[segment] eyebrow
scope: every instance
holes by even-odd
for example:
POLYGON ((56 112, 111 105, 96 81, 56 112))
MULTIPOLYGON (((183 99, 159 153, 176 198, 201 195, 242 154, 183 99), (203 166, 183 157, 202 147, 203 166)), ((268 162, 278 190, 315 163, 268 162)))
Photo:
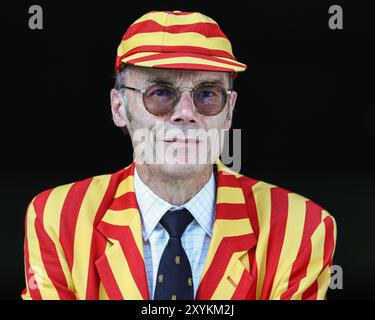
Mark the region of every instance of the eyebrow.
POLYGON ((207 83, 212 84, 216 84, 224 86, 224 85, 223 81, 222 81, 218 79, 206 79, 208 80, 203 80, 197 83, 196 85, 207 83))
MULTIPOLYGON (((169 78, 155 77, 157 78, 148 79, 147 81, 151 83, 158 84, 162 84, 166 85, 175 86, 175 85, 169 78)), ((204 79, 194 84, 194 86, 200 85, 203 84, 217 84, 223 86, 224 86, 224 84, 222 80, 218 79, 204 79)))
POLYGON ((168 79, 170 78, 154 77, 156 78, 148 79, 147 78, 147 82, 149 82, 155 84, 164 84, 174 86, 173 82, 168 79))

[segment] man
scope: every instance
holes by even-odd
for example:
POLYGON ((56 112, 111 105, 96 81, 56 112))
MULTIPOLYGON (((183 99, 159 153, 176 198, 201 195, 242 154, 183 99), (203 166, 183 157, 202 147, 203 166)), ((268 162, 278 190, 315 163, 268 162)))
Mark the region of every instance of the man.
POLYGON ((230 128, 237 94, 232 88, 233 78, 247 67, 234 58, 230 42, 213 19, 199 13, 154 11, 144 15, 130 26, 120 44, 116 61, 117 77, 115 87, 110 93, 113 122, 128 132, 132 140, 135 160, 132 164, 113 174, 99 176, 51 189, 37 195, 29 205, 26 220, 25 253, 26 288, 21 296, 25 299, 288 299, 324 299, 328 286, 336 236, 334 219, 323 209, 308 199, 278 187, 246 177, 229 169, 218 159, 222 148, 220 134, 207 139, 207 132, 220 133, 230 128), (198 134, 191 138, 190 131, 198 134))

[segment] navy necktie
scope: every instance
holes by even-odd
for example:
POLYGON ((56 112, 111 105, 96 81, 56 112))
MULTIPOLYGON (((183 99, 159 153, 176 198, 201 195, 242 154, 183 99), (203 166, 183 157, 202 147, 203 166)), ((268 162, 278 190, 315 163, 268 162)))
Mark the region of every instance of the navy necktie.
POLYGON ((192 274, 190 263, 183 247, 182 246, 181 237, 184 231, 194 218, 186 208, 174 211, 169 211, 161 218, 160 223, 167 231, 170 237, 161 257, 158 270, 155 289, 154 300, 194 300, 194 294, 192 274))

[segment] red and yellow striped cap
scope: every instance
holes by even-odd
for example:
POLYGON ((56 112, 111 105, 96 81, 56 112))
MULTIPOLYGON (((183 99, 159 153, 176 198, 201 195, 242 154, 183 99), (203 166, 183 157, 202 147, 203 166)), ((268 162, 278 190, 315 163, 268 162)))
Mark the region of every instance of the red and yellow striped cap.
POLYGON ((128 29, 124 35, 120 44, 118 47, 115 68, 116 73, 119 71, 122 63, 145 67, 157 68, 178 69, 231 72, 235 73, 245 71, 246 65, 237 61, 233 54, 231 44, 229 40, 214 20, 198 12, 164 11, 152 11, 147 13, 135 21, 128 29))

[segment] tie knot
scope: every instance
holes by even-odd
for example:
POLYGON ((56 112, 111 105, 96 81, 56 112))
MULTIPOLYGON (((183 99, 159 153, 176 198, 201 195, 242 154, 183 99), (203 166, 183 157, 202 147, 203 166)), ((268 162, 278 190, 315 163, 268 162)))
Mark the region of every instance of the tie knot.
POLYGON ((167 231, 170 237, 176 237, 180 238, 183 233, 187 227, 192 221, 194 218, 191 214, 187 209, 184 208, 180 210, 171 211, 167 211, 162 218, 161 217, 160 223, 167 231))

